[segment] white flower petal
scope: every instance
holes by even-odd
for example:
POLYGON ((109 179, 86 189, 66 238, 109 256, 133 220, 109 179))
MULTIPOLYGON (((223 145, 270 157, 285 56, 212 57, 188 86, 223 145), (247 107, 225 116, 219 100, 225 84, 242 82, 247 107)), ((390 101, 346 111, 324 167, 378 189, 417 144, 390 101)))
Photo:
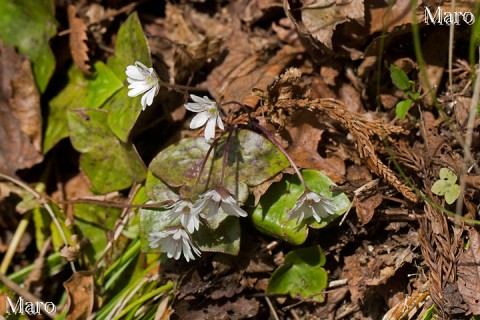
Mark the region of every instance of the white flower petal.
POLYGON ((200 127, 204 125, 210 117, 208 112, 206 111, 205 111, 198 114, 192 119, 190 123, 190 127, 191 129, 195 129, 200 127))
POLYGON ((154 87, 148 91, 144 96, 146 97, 146 105, 148 106, 152 105, 154 97, 155 97, 156 93, 156 87, 154 87))
POLYGON ((207 96, 202 97, 192 94, 191 93, 190 97, 192 100, 199 104, 210 105, 216 106, 214 105, 216 105, 214 101, 210 100, 207 96))
POLYGON ((135 66, 131 66, 131 65, 126 67, 126 74, 128 78, 130 78, 134 80, 142 80, 142 81, 146 79, 146 74, 140 69, 135 66))
POLYGON ((194 112, 201 112, 206 110, 208 108, 205 105, 196 103, 188 103, 184 105, 187 110, 194 112))
POLYGON ((215 118, 210 118, 207 122, 207 123, 204 134, 205 138, 207 141, 212 139, 215 135, 215 126, 216 122, 215 118))
POLYGON ((221 118, 218 114, 216 118, 217 119, 217 123, 218 127, 222 130, 224 130, 224 126, 221 118))
POLYGON ((145 83, 141 82, 133 84, 132 84, 128 87, 131 89, 128 93, 129 98, 130 97, 134 97, 145 92, 150 89, 150 86, 145 83))
POLYGON ((143 95, 141 99, 142 110, 143 112, 146 108, 146 103, 147 93, 143 95))

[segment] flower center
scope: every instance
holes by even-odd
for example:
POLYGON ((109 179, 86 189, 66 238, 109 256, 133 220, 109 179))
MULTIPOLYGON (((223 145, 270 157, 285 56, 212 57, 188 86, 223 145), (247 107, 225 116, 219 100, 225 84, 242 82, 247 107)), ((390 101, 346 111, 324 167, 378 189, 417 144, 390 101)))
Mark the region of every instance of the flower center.
POLYGON ((217 108, 214 106, 212 106, 207 109, 208 112, 212 117, 216 115, 217 111, 217 108))

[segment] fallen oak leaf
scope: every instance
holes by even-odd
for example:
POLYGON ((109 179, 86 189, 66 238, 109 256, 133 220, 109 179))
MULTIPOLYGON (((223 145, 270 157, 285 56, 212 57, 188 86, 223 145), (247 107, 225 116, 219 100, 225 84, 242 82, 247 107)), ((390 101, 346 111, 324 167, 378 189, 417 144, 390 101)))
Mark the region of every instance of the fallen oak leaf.
POLYGON ((87 32, 87 27, 84 21, 76 16, 77 10, 75 6, 70 4, 67 9, 67 12, 70 31, 69 44, 72 57, 75 64, 78 68, 84 75, 88 76, 92 74, 91 67, 88 63, 90 59, 89 58, 88 53, 89 49, 85 41, 89 40, 88 39, 87 32))

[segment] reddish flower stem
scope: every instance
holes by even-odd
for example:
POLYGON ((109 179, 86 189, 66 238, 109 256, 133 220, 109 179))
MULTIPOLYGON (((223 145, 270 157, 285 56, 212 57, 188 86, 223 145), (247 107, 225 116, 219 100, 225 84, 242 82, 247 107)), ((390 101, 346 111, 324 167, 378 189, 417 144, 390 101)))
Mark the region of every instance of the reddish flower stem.
POLYGON ((303 178, 303 177, 298 168, 291 157, 275 138, 272 134, 258 124, 254 122, 250 123, 256 128, 260 130, 263 135, 268 139, 286 156, 292 167, 293 167, 303 186, 305 191, 309 190, 303 178))

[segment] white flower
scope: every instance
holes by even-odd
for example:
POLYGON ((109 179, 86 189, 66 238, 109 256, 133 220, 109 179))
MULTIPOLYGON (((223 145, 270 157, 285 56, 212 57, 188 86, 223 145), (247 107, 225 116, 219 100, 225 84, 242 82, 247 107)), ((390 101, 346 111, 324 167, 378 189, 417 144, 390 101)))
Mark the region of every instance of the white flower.
POLYGON ((216 187, 202 195, 198 201, 194 205, 192 211, 201 215, 204 219, 210 220, 214 218, 218 211, 220 207, 229 215, 240 217, 246 217, 247 213, 242 209, 238 205, 236 200, 230 194, 225 188, 221 187, 216 187), (205 209, 208 213, 204 214, 205 209))
POLYGON ((292 220, 297 218, 297 224, 304 219, 309 218, 313 216, 316 221, 320 223, 322 218, 325 218, 335 213, 335 206, 332 200, 316 193, 311 191, 303 194, 296 203, 295 205, 289 212, 291 215, 288 220, 292 220))
POLYGON ((154 97, 158 94, 159 88, 159 80, 157 75, 153 68, 148 68, 140 62, 136 60, 135 65, 131 65, 127 66, 126 70, 127 80, 130 84, 127 88, 131 89, 128 93, 128 97, 134 97, 143 93, 145 93, 141 99, 142 110, 145 110, 146 106, 150 106, 152 104, 154 97))
POLYGON ((199 223, 200 225, 199 217, 198 213, 192 210, 193 205, 190 201, 186 200, 179 200, 173 205, 168 213, 172 219, 177 219, 175 218, 180 217, 180 221, 183 226, 190 234, 199 229, 199 223))
POLYGON ((178 261, 183 251, 184 258, 188 261, 195 260, 194 252, 198 256, 202 255, 201 254, 200 250, 193 245, 190 237, 184 229, 180 227, 173 228, 167 228, 163 231, 150 233, 149 240, 150 247, 155 248, 159 246, 161 252, 167 253, 168 258, 173 258, 178 261))
POLYGON ((195 129, 200 127, 206 124, 206 127, 204 133, 205 138, 207 141, 211 139, 215 136, 215 127, 217 123, 220 130, 224 130, 224 126, 219 113, 218 107, 216 103, 205 96, 202 98, 198 96, 191 94, 190 96, 194 103, 189 103, 185 104, 185 108, 190 111, 198 113, 192 120, 190 124, 190 129, 195 129))

